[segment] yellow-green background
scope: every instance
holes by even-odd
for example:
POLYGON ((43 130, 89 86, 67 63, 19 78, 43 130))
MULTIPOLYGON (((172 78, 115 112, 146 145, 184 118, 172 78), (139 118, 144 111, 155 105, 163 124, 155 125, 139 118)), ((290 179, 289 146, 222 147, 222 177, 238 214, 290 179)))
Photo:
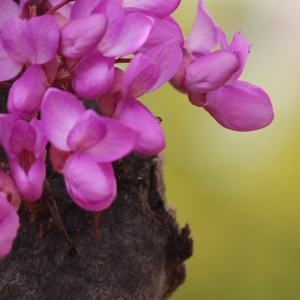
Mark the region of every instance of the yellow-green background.
MULTIPOLYGON (((219 126, 204 110, 190 105, 185 96, 178 93, 169 86, 144 98, 155 114, 162 117, 167 141, 167 147, 164 153, 168 204, 175 207, 181 224, 190 223, 195 244, 193 257, 187 263, 188 274, 186 282, 171 299, 174 300, 300 300, 300 116, 300 0, 294 0, 205 0, 210 12, 224 29, 229 38, 236 31, 240 30, 253 45, 243 79, 261 85, 270 95, 273 102, 276 118, 271 126, 261 131, 249 133, 239 133, 230 131, 219 126)), ((182 0, 181 7, 175 15, 187 34, 191 27, 198 0, 182 0)))

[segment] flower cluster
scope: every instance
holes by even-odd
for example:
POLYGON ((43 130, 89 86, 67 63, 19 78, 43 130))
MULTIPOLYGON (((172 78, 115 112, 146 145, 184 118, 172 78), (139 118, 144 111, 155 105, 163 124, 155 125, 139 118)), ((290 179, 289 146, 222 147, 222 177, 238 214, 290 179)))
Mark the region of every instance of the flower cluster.
POLYGON ((0 144, 6 154, 9 168, 0 169, 0 258, 5 256, 10 250, 19 226, 17 211, 21 200, 32 202, 41 198, 46 178, 46 159, 50 160, 54 170, 63 175, 68 193, 76 204, 89 211, 100 211, 109 207, 116 196, 116 184, 112 163, 133 151, 153 155, 163 150, 165 143, 162 129, 157 119, 138 99, 143 95, 157 89, 169 80, 176 89, 187 94, 189 99, 194 105, 203 107, 223 126, 233 130, 244 131, 254 130, 267 126, 273 119, 272 105, 266 93, 257 86, 239 80, 249 52, 249 45, 240 33, 236 33, 229 44, 224 33, 209 15, 202 0, 199 4, 197 17, 190 35, 185 40, 179 26, 170 14, 179 6, 181 0, 50 0, 46 1, 22 0, 18 4, 10 0, 0 0, 0 85, 8 90, 7 112, 0 114, 0 144))

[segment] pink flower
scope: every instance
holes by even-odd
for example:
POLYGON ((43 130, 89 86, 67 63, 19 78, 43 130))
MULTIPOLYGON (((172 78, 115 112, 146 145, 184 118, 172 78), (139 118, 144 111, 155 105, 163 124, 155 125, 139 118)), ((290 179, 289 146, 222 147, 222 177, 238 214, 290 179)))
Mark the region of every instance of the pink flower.
POLYGON ((19 226, 19 218, 14 207, 10 204, 4 196, 0 194, 0 259, 7 255, 10 251, 12 247, 13 242, 16 237, 19 226))
POLYGON ((41 119, 44 133, 55 148, 52 151, 51 158, 54 165, 64 176, 67 188, 73 200, 80 206, 88 210, 97 211, 108 207, 112 202, 115 197, 116 191, 116 185, 112 167, 110 162, 121 158, 129 153, 135 147, 137 134, 134 130, 117 120, 103 117, 98 115, 93 110, 85 110, 83 104, 70 93, 61 91, 50 87, 45 94, 41 109, 41 119))

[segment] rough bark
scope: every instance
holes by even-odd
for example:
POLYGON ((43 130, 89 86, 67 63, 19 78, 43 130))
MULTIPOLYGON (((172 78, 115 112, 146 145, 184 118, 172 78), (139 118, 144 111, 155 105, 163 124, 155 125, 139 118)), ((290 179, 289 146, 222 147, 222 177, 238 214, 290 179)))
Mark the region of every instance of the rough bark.
POLYGON ((110 209, 101 213, 89 213, 75 206, 67 195, 62 179, 59 175, 50 174, 49 185, 40 202, 22 205, 20 213, 22 224, 12 252, 0 264, 0 299, 15 299, 46 300, 64 299, 77 300, 96 299, 107 300, 136 299, 157 300, 166 299, 184 281, 186 274, 183 262, 192 255, 192 242, 188 225, 181 230, 177 225, 174 212, 166 207, 160 162, 158 157, 143 157, 134 153, 115 165, 118 183, 118 197, 110 209), (64 229, 69 237, 69 242, 64 233, 64 229))

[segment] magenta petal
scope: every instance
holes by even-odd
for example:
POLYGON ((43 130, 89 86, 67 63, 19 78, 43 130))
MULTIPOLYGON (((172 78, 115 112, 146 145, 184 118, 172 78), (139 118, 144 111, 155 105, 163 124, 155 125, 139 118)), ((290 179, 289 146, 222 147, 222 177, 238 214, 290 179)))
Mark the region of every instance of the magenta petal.
POLYGON ((138 133, 133 129, 119 121, 114 119, 102 117, 99 116, 99 120, 101 120, 106 127, 107 131, 106 136, 97 144, 93 147, 86 150, 97 162, 109 162, 114 161, 123 157, 129 153, 133 150, 136 144, 138 137, 138 133))
POLYGON ((72 5, 71 16, 71 20, 79 19, 87 17, 92 14, 92 13, 94 10, 99 4, 100 3, 104 1, 102 0, 76 0, 74 3, 73 7, 72 5))
POLYGON ((94 14, 87 17, 80 19, 72 21, 65 26, 61 31, 61 50, 62 54, 68 57, 76 58, 80 58, 84 55, 90 51, 94 49, 99 42, 103 34, 106 27, 106 19, 104 15, 100 14, 94 14))
POLYGON ((77 65, 74 71, 74 75, 72 84, 74 89, 79 96, 88 99, 93 99, 98 97, 106 93, 110 88, 113 82, 114 70, 114 60, 110 58, 103 57, 101 53, 95 51, 82 59, 77 65))
POLYGON ((142 49, 144 53, 144 49, 147 50, 165 43, 165 42, 169 40, 176 41, 179 45, 183 46, 184 40, 183 34, 180 27, 175 20, 171 17, 163 18, 153 17, 154 21, 154 24, 147 40, 143 46, 142 49))
POLYGON ((128 0, 124 0, 123 3, 124 8, 130 11, 141 11, 147 14, 155 15, 162 18, 167 16, 169 15, 174 11, 175 11, 179 4, 180 4, 181 0, 128 0))
POLYGON ((36 159, 32 165, 27 173, 16 160, 10 160, 9 163, 12 176, 21 195, 23 200, 31 202, 36 201, 41 197, 43 189, 43 183, 45 178, 46 172, 46 168, 43 157, 42 155, 40 158, 36 159))
POLYGON ((124 21, 122 29, 119 33, 117 38, 114 40, 113 44, 106 40, 107 45, 112 44, 112 46, 108 47, 102 44, 102 41, 98 48, 105 56, 110 57, 124 56, 133 53, 139 49, 146 41, 149 35, 151 30, 154 23, 152 18, 143 14, 137 13, 133 13, 126 15, 124 21))
POLYGON ((199 2, 197 15, 191 32, 185 44, 186 48, 193 54, 202 53, 206 53, 212 49, 219 41, 223 33, 221 29, 217 25, 214 20, 210 17, 203 0, 200 0, 199 2))
POLYGON ((232 84, 228 85, 207 94, 207 100, 204 105, 204 108, 223 126, 229 129, 240 131, 250 131, 259 129, 265 127, 271 123, 274 117, 272 106, 269 96, 260 88, 254 85, 242 81, 238 81, 232 84))
POLYGON ((123 87, 123 97, 128 97, 137 98, 141 96, 150 90, 158 80, 160 76, 160 69, 159 64, 154 63, 157 61, 152 61, 152 59, 142 54, 138 54, 130 63, 127 68, 125 73, 123 87))
POLYGON ((155 63, 160 66, 160 75, 157 81, 153 87, 149 90, 152 91, 159 88, 173 77, 181 65, 183 61, 183 51, 181 47, 177 41, 170 41, 149 50, 146 54, 155 63))
POLYGON ((136 146, 136 150, 142 153, 147 154, 157 154, 162 151, 165 145, 164 134, 162 129, 156 117, 143 105, 139 101, 132 99, 127 99, 129 100, 124 100, 119 103, 115 116, 125 124, 139 133, 139 135, 136 146))
POLYGON ((48 15, 33 18, 28 21, 28 29, 31 35, 31 49, 30 62, 34 64, 43 64, 47 62, 53 58, 56 54, 58 49, 59 41, 59 29, 57 24, 55 20, 52 16, 48 15))
POLYGON ((4 49, 2 45, 2 43, 0 40, 0 81, 5 81, 11 79, 17 75, 21 70, 22 68, 22 64, 20 63, 18 63, 11 59, 11 58, 4 49))
POLYGON ((93 147, 103 139, 107 133, 107 130, 101 119, 99 117, 94 111, 88 109, 84 114, 80 120, 76 124, 71 131, 68 137, 68 143, 72 150, 80 151, 84 151, 92 147, 93 147))
POLYGON ((61 150, 67 151, 71 150, 67 142, 67 138, 72 129, 84 113, 85 109, 82 103, 73 95, 67 92, 57 89, 53 88, 49 88, 45 93, 41 107, 41 119, 44 133, 48 140, 61 150))
POLYGON ((3 195, 0 195, 0 258, 1 258, 7 255, 10 251, 12 247, 14 239, 16 238, 19 226, 19 218, 15 209, 7 200, 3 195))
POLYGON ((27 69, 21 77, 14 82, 9 92, 8 101, 8 111, 11 113, 16 113, 22 116, 29 116, 35 113, 39 110, 43 95, 48 85, 47 78, 43 70, 40 66, 36 65, 32 65, 27 69))
POLYGON ((66 161, 63 172, 67 189, 70 195, 76 204, 82 208, 91 211, 101 211, 109 207, 113 201, 116 195, 116 184, 112 166, 108 163, 104 163, 100 164, 96 162, 88 155, 81 154, 77 154, 72 156, 66 161))
POLYGON ((10 0, 1 0, 0 3, 0 26, 7 20, 12 18, 16 18, 20 16, 21 11, 19 7, 14 1, 10 0))
POLYGON ((216 51, 210 54, 204 55, 199 57, 192 63, 188 66, 186 76, 185 86, 189 92, 199 92, 204 93, 218 88, 227 82, 232 76, 239 66, 239 61, 238 57, 234 54, 230 52, 226 51, 216 51))
POLYGON ((240 62, 238 70, 236 71, 230 81, 234 81, 238 79, 243 71, 247 60, 248 55, 250 52, 250 45, 242 35, 239 32, 234 35, 232 41, 228 47, 228 49, 235 53, 239 58, 240 62))

